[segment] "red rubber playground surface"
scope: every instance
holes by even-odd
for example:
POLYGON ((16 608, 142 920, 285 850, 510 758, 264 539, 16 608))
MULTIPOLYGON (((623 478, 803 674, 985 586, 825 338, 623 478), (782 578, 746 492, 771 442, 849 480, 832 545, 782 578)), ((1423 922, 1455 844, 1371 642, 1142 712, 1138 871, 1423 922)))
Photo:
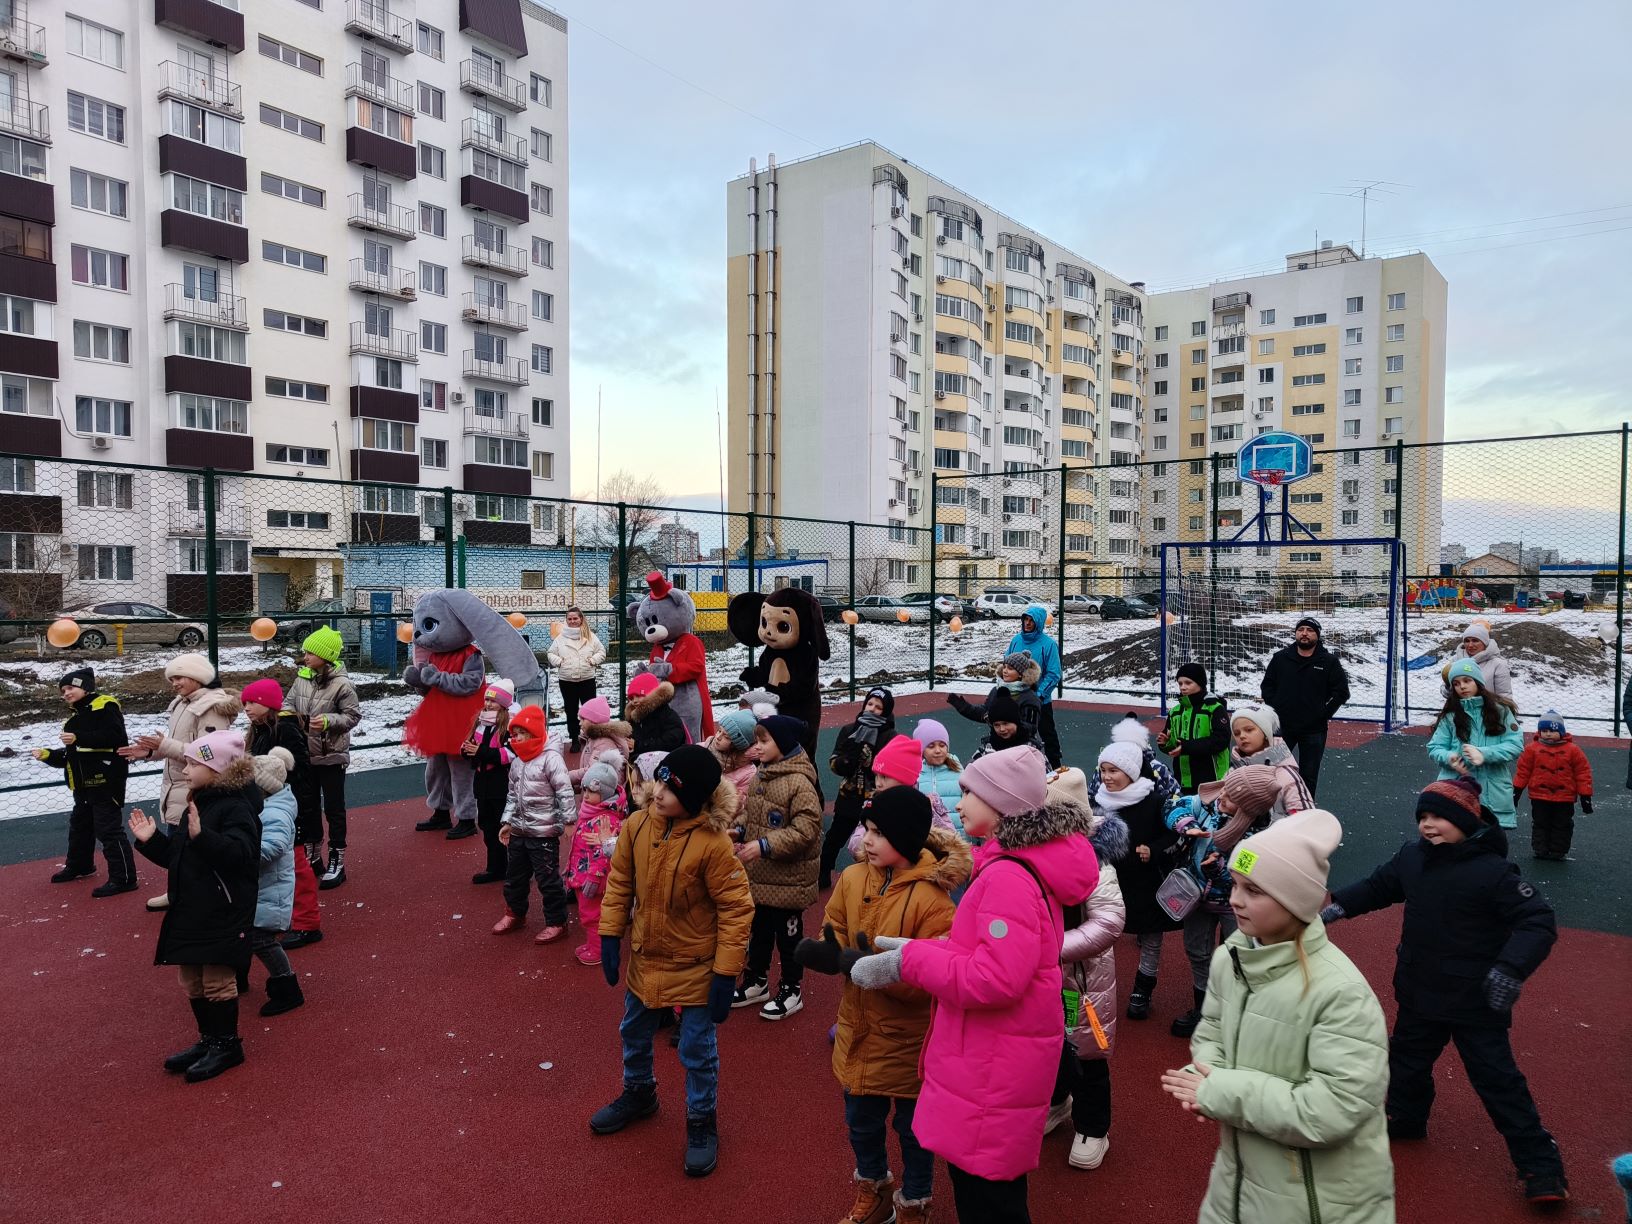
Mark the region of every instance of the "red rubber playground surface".
MULTIPOLYGON (((721 1167, 708 1180, 682 1176, 683 1082, 675 1054, 659 1042, 660 1115, 615 1137, 592 1137, 586 1117, 619 1089, 618 993, 571 957, 574 938, 538 948, 528 935, 491 936, 501 903, 497 888, 468 884, 480 846, 409 831, 424 807, 407 800, 353 812, 351 883, 323 895, 325 943, 293 954, 309 1001, 303 1009, 265 1022, 256 1016, 264 973, 257 964, 243 1026, 248 1063, 205 1085, 191 1086, 160 1071, 161 1057, 193 1040, 174 970, 150 964, 159 919, 141 909, 159 877, 144 861, 141 892, 93 902, 89 885, 50 886, 48 862, 0 869, 0 1028, 0 1221, 242 1222, 581 1219, 604 1221, 837 1221, 849 1203, 851 1163, 826 1035, 840 992, 835 980, 807 976, 806 1010, 775 1026, 741 1010, 721 1029, 721 1167)), ((1524 991, 1514 1045, 1569 1164, 1575 1196, 1563 1218, 1619 1221, 1623 1210, 1606 1162, 1632 1143, 1629 940, 1572 929, 1524 991)), ((1186 1046, 1165 1031, 1189 990, 1175 938, 1152 1022, 1122 1022, 1114 1063, 1114 1119, 1108 1160, 1092 1174, 1067 1169, 1068 1127, 1050 1137, 1031 1185, 1038 1221, 1193 1220, 1217 1138, 1213 1124, 1191 1121, 1158 1090, 1159 1071, 1182 1063, 1186 1046)), ((1453 1058, 1442 1059, 1431 1140, 1395 1149, 1401 1221, 1502 1221, 1528 1218, 1501 1146, 1453 1058)), ((1399 911, 1337 927, 1336 937, 1385 996, 1399 911)), ((938 1219, 953 1218, 944 1168, 937 1175, 938 1219)), ((1126 945, 1120 955, 1124 989, 1134 961, 1126 945)))

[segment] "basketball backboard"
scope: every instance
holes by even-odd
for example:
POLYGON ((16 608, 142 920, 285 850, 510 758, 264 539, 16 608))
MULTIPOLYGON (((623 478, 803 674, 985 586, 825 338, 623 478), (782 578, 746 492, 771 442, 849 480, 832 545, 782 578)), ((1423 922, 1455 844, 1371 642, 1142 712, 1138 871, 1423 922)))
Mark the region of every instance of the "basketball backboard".
POLYGON ((1295 483, 1308 477, 1312 470, 1312 454, 1310 444, 1300 436, 1288 432, 1274 431, 1255 436, 1246 441, 1237 451, 1237 470, 1241 479, 1266 487, 1295 483))

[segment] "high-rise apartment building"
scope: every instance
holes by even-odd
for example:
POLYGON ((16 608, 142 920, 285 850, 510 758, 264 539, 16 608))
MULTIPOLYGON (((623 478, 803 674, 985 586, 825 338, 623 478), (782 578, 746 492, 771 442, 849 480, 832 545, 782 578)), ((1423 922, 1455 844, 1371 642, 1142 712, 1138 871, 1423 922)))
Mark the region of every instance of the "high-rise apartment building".
POLYGON ((215 468, 220 474, 214 527, 226 606, 278 607, 258 588, 304 579, 338 590, 345 545, 428 541, 444 529, 443 504, 405 486, 457 488, 456 528, 478 543, 556 543, 556 525, 521 498, 565 495, 568 488, 567 22, 530 0, 0 0, 0 451, 17 454, 0 468, 0 568, 30 572, 49 551, 76 597, 195 604, 203 557, 199 483, 148 471, 74 473, 73 460, 215 468), (396 486, 341 491, 244 480, 251 473, 385 482, 396 486), (23 500, 60 517, 21 531, 23 500))

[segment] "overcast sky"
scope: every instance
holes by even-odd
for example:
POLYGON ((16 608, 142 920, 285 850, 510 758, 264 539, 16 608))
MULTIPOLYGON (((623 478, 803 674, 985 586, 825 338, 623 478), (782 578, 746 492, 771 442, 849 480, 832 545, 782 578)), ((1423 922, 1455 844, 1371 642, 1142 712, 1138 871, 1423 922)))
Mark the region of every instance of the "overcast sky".
POLYGON ((570 34, 573 490, 588 493, 596 480, 596 391, 604 396, 601 469, 655 474, 675 500, 701 501, 717 488, 715 403, 726 406, 725 182, 772 151, 783 161, 869 138, 1127 278, 1163 287, 1270 269, 1315 239, 1359 240, 1359 202, 1327 195, 1361 179, 1407 184, 1372 205, 1367 243, 1374 253, 1423 248, 1449 280, 1447 436, 1477 437, 1613 426, 1632 414, 1625 369, 1625 303, 1632 277, 1632 71, 1632 4, 1611 0, 1543 8, 1504 2, 1388 2, 1342 8, 1304 3, 1119 4, 830 3, 823 6, 562 0, 570 34))

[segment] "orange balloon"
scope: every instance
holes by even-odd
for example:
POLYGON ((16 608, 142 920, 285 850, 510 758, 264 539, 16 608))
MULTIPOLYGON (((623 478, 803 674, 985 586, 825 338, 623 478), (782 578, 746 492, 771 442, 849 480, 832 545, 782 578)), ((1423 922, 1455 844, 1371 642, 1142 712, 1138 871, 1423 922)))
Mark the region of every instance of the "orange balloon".
POLYGON ((396 632, 396 636, 399 642, 408 643, 412 641, 413 635, 413 627, 411 623, 404 622, 397 625, 396 632))
POLYGON ((908 609, 902 608, 897 611, 896 616, 897 620, 902 623, 908 623, 911 619, 911 614, 908 609))
POLYGON ((964 627, 963 619, 959 616, 955 616, 948 622, 948 627, 951 633, 956 634, 961 632, 964 627))
POLYGON ((254 620, 249 627, 249 633, 255 640, 263 642, 271 640, 276 634, 277 630, 276 622, 270 618, 262 617, 254 620))
POLYGON ((550 626, 550 634, 552 638, 558 638, 563 631, 564 627, 563 623, 559 621, 553 621, 550 626))
POLYGON ((519 612, 510 612, 505 618, 511 626, 519 630, 527 625, 527 617, 523 614, 519 612))
POLYGON ((1045 612, 1045 627, 1053 623, 1054 617, 1051 612, 1045 612))
POLYGON ((845 624, 853 626, 858 623, 859 617, 857 612, 852 609, 845 609, 841 614, 841 619, 845 624))
POLYGON ((46 636, 49 643, 58 648, 72 647, 79 639, 81 631, 76 621, 70 618, 62 618, 53 622, 47 629, 46 636))

